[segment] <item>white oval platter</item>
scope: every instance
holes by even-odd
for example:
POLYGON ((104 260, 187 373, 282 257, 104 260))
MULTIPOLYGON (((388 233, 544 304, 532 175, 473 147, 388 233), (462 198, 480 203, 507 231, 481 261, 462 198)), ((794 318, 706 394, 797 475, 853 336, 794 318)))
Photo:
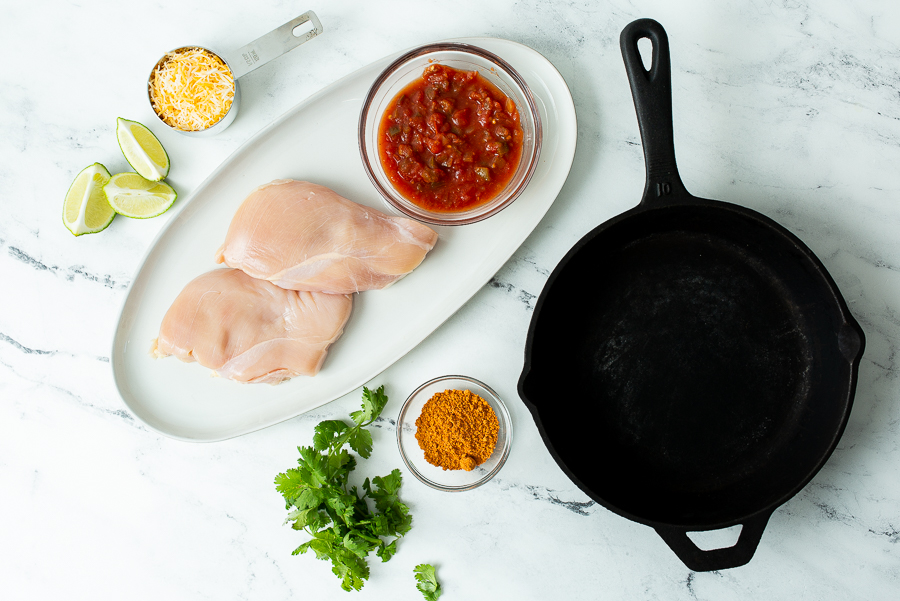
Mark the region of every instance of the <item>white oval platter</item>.
POLYGON ((386 211, 384 204, 364 172, 358 149, 358 120, 362 103, 374 78, 403 51, 376 62, 340 80, 302 102, 244 143, 198 187, 152 243, 137 271, 122 307, 114 337, 111 362, 115 384, 127 408, 150 428, 177 440, 210 442, 234 437, 281 422, 341 397, 372 379, 415 347, 471 298, 504 264, 536 226, 552 204, 566 180, 574 157, 577 133, 575 109, 569 89, 553 65, 533 49, 511 41, 492 38, 461 38, 453 41, 478 45, 504 58, 525 78, 536 98, 543 123, 543 143, 540 162, 528 187, 508 209, 480 223, 459 227, 438 227, 439 241, 417 270, 387 289, 356 294, 352 314, 342 337, 333 345, 321 371, 314 377, 298 377, 279 385, 241 384, 212 376, 209 369, 172 358, 154 359, 147 353, 166 311, 187 281, 217 266, 212 259, 238 206, 253 188, 277 178, 291 178, 317 182, 356 202, 386 211))

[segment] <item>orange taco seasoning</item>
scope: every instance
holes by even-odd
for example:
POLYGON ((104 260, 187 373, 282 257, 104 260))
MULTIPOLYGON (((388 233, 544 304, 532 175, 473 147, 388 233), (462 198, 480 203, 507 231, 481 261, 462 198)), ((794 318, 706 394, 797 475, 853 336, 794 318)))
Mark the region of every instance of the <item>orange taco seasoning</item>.
POLYGON ((498 438, 499 424, 497 417, 490 405, 481 397, 467 390, 456 390, 452 389, 435 394, 426 403, 416 421, 416 438, 425 455, 426 462, 447 470, 463 470, 470 471, 487 460, 492 454, 498 438))

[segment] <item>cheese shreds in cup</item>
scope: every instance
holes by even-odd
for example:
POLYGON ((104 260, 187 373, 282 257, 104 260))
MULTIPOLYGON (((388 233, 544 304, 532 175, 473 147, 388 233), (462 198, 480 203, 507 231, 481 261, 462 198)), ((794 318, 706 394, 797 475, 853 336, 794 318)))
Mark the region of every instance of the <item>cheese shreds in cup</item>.
POLYGON ((211 127, 226 115, 234 100, 235 83, 232 72, 220 57, 200 47, 187 47, 170 52, 158 63, 151 76, 149 86, 151 105, 163 121, 174 128, 184 131, 199 131, 211 127))

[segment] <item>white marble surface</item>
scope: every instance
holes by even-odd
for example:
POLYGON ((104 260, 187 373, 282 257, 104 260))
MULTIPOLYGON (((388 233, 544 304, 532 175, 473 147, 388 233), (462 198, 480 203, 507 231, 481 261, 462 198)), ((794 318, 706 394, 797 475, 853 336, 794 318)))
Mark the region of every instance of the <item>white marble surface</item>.
MULTIPOLYGON (((262 599, 319 598, 417 599, 411 568, 422 561, 436 565, 448 599, 896 599, 900 586, 900 421, 897 343, 900 326, 900 186, 895 178, 900 164, 900 4, 884 1, 581 1, 329 2, 119 1, 0 3, 0 28, 6 49, 0 72, 0 599, 262 599), (414 513, 414 527, 388 564, 372 563, 372 577, 361 593, 343 593, 326 563, 289 554, 304 538, 283 525, 283 503, 271 484, 275 474, 290 466, 320 419, 346 416, 358 404, 358 391, 301 417, 240 438, 212 444, 187 444, 155 434, 127 412, 111 381, 109 354, 117 312, 144 252, 169 216, 146 221, 119 218, 101 235, 73 238, 59 220, 63 195, 77 171, 98 160, 115 172, 128 169, 114 141, 117 115, 152 123, 142 85, 152 64, 165 50, 190 42, 228 50, 241 45, 308 9, 316 10, 326 34, 242 80, 243 102, 238 120, 220 136, 199 141, 156 129, 172 158, 171 183, 188 203, 191 191, 244 140, 292 106, 341 77, 400 49, 445 38, 486 35, 520 41, 544 54, 568 81, 579 116, 578 148, 569 179, 547 216, 496 277, 426 341, 371 383, 388 387, 390 418, 412 387, 437 374, 460 372, 486 380, 509 402, 516 433, 509 462, 494 481, 473 492, 449 496, 426 488, 405 472, 404 496, 414 513), (667 28, 672 50, 676 150, 683 179, 691 193, 746 205, 778 220, 812 247, 832 274, 868 337, 855 404, 845 434, 830 461, 807 487, 775 512, 750 565, 720 572, 694 573, 684 567, 650 528, 626 520, 591 502, 555 465, 515 390, 533 304, 549 273, 568 248, 595 225, 638 203, 645 180, 639 134, 618 45, 619 32, 631 19, 653 16, 667 28)), ((375 453, 361 468, 378 475, 400 465, 392 424, 383 420, 375 434, 375 453)))

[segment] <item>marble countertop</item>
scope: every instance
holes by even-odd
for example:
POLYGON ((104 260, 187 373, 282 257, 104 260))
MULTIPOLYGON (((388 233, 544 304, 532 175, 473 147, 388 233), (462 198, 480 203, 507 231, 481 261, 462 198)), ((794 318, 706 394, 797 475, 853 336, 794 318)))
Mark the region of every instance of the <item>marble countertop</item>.
MULTIPOLYGON (((422 562, 435 564, 447 599, 890 599, 900 590, 900 375, 897 364, 900 285, 900 80, 900 5, 893 3, 784 0, 731 2, 464 0, 444 4, 354 0, 319 2, 84 1, 0 4, 0 27, 8 52, 0 68, 0 541, 0 597, 7 599, 268 599, 313 598, 418 599, 411 569, 422 562), (577 150, 568 180, 544 219, 493 279, 431 336, 369 384, 384 384, 391 399, 385 414, 394 419, 404 396, 422 381, 446 373, 464 373, 489 382, 508 403, 516 430, 509 461, 494 481, 474 491, 451 495, 426 488, 405 471, 402 494, 414 514, 414 526, 389 564, 371 560, 371 578, 360 593, 343 593, 326 562, 289 554, 306 537, 282 525, 285 506, 273 486, 274 475, 294 464, 297 446, 309 443, 316 422, 348 415, 359 403, 359 390, 287 422, 221 443, 194 444, 168 439, 147 427, 127 410, 111 381, 110 348, 119 309, 146 249, 171 215, 149 220, 118 218, 101 234, 74 238, 60 222, 62 199, 73 177, 97 160, 114 172, 128 170, 115 141, 115 117, 154 122, 142 86, 152 64, 167 50, 190 42, 224 49, 238 47, 309 9, 316 10, 325 34, 242 79, 242 110, 232 127, 214 138, 192 139, 154 128, 173 159, 170 181, 185 203, 201 181, 249 137, 302 100, 342 77, 401 49, 446 38, 488 36, 514 40, 537 50, 553 63, 569 84, 578 116, 577 150), (774 512, 752 562, 740 568, 702 573, 687 570, 651 528, 624 519, 591 501, 556 466, 516 391, 526 333, 536 300, 550 272, 570 247, 591 228, 638 203, 645 180, 640 135, 617 41, 623 26, 638 17, 654 17, 666 27, 671 45, 675 144, 682 178, 693 195, 739 203, 773 218, 805 241, 832 274, 867 337, 855 402, 845 433, 829 462, 803 490, 774 512)), ((390 419, 377 423, 374 456, 363 464, 367 473, 381 474, 401 465, 390 419)))

